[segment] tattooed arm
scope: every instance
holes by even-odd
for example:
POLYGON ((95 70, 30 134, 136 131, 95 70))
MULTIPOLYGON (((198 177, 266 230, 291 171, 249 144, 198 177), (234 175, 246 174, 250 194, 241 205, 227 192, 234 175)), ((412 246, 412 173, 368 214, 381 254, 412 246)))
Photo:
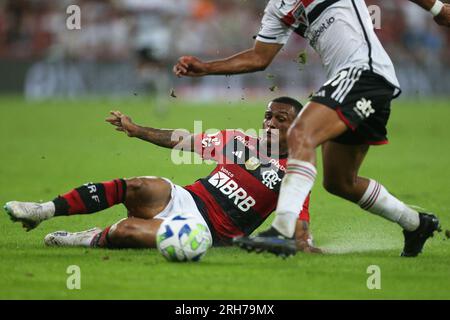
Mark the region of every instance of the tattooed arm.
POLYGON ((105 120, 117 128, 115 129, 125 133, 130 137, 135 137, 161 147, 173 149, 173 148, 180 149, 187 151, 192 151, 194 142, 193 135, 186 131, 179 129, 175 130, 167 129, 160 129, 140 126, 134 123, 131 118, 123 114, 119 111, 112 111, 110 117, 105 120))

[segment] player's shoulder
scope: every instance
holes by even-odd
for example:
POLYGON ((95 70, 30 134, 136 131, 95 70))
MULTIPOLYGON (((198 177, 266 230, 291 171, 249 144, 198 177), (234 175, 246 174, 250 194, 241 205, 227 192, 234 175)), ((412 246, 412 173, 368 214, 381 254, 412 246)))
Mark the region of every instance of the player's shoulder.
MULTIPOLYGON (((265 11, 269 13, 288 12, 297 7, 302 1, 300 0, 270 0, 267 4, 265 10, 265 11)), ((308 0, 307 2, 311 3, 312 1, 308 0)))
POLYGON ((266 16, 268 14, 279 15, 279 14, 281 10, 284 6, 289 5, 290 2, 295 2, 298 0, 284 0, 286 1, 280 0, 270 0, 267 4, 265 8, 265 12, 266 16))

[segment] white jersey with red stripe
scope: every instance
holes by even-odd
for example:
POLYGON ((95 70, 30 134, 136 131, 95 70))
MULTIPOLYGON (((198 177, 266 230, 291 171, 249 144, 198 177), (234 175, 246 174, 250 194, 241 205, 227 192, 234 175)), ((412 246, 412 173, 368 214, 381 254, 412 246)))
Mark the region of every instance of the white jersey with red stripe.
POLYGON ((396 88, 396 96, 400 91, 400 87, 392 61, 384 49, 375 33, 373 23, 368 8, 363 0, 271 0, 266 7, 261 29, 256 38, 259 42, 285 44, 293 32, 305 37, 321 58, 329 79, 334 78, 341 70, 352 67, 357 67, 369 70, 383 77, 396 88))

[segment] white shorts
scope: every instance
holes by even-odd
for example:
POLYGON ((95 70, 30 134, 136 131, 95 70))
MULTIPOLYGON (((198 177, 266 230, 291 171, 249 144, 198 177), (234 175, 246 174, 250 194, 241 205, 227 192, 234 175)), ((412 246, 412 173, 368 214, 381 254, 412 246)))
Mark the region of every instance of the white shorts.
POLYGON ((162 178, 166 181, 171 185, 171 199, 167 205, 159 214, 154 217, 156 219, 160 219, 165 220, 170 218, 176 215, 187 216, 193 216, 197 218, 201 222, 205 225, 212 239, 212 235, 208 226, 205 220, 199 210, 191 194, 187 190, 180 186, 173 183, 168 179, 162 178))

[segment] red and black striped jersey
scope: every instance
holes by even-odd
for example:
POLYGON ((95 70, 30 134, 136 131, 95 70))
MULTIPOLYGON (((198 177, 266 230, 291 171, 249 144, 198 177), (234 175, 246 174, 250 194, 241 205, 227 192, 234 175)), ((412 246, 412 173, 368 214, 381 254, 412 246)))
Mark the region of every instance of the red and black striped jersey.
MULTIPOLYGON (((287 157, 272 157, 267 155, 259 139, 248 135, 238 130, 224 130, 212 135, 200 134, 195 137, 195 151, 201 155, 203 159, 212 160, 218 163, 214 170, 207 176, 198 180, 193 184, 184 187, 199 197, 205 206, 207 217, 217 236, 222 240, 226 241, 237 236, 251 234, 276 208, 281 182, 286 170, 287 157)), ((298 219, 309 221, 309 196, 298 219)))

